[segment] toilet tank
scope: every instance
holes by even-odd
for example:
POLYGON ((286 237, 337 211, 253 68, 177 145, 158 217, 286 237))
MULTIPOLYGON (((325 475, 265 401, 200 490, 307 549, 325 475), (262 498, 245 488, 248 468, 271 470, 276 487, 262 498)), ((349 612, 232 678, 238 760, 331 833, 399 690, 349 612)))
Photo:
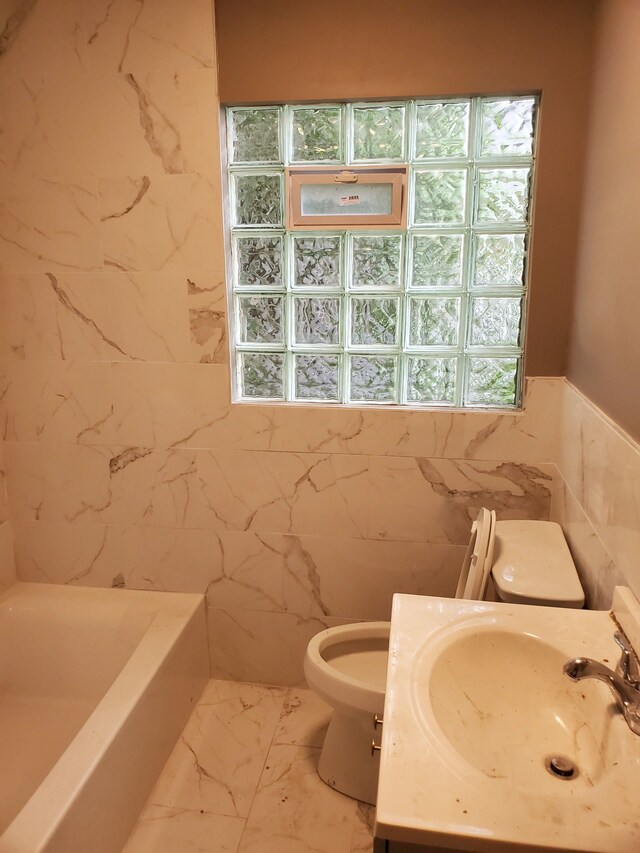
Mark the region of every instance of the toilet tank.
POLYGON ((584 607, 584 593, 561 527, 555 522, 541 521, 496 521, 493 562, 491 572, 498 600, 511 603, 578 608, 584 607))

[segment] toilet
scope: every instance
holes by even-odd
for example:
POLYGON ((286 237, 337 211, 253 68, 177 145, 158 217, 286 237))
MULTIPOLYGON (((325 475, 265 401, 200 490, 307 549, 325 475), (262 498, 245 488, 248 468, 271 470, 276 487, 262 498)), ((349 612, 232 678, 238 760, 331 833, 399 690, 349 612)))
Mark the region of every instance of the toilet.
MULTIPOLYGON (((376 805, 379 753, 372 749, 373 735, 382 717, 384 705, 390 626, 390 622, 364 622, 327 629, 315 635, 308 644, 304 662, 304 671, 308 685, 334 709, 318 764, 318 774, 327 784, 350 797, 376 805)), ((473 524, 455 595, 459 598, 548 606, 579 608, 584 607, 584 593, 560 525, 544 521, 497 521, 495 512, 482 508, 473 524)))

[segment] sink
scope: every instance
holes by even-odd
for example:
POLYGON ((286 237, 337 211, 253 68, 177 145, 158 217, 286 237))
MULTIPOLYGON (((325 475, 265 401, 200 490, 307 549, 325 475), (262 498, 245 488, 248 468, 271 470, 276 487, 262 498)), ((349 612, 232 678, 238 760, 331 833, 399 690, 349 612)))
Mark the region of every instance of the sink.
POLYGON ((396 594, 392 614, 375 835, 395 842, 479 853, 516 849, 526 851, 570 850, 585 853, 637 853, 640 849, 640 819, 637 802, 637 780, 640 776, 640 737, 629 729, 606 684, 593 680, 572 681, 563 674, 563 663, 574 657, 590 657, 614 668, 620 653, 612 637, 626 605, 628 626, 622 625, 635 648, 640 647, 640 606, 629 590, 616 591, 613 613, 396 594))
POLYGON ((445 634, 436 653, 432 646, 417 655, 412 700, 424 736, 431 741, 438 740, 455 750, 459 758, 490 779, 506 779, 524 791, 570 796, 580 789, 596 786, 610 770, 619 765, 622 731, 611 723, 620 713, 598 684, 584 681, 577 687, 562 672, 568 654, 531 633, 517 633, 499 626, 499 618, 489 627, 458 624, 452 638, 445 634), (548 768, 550 760, 558 757, 569 760, 571 776, 557 775, 548 768))

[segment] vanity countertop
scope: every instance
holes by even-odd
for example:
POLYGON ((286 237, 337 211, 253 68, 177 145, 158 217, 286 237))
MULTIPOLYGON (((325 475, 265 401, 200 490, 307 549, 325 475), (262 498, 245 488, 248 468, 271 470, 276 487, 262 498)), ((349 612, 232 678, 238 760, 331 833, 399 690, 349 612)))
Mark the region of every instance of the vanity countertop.
POLYGON ((640 738, 629 730, 606 685, 592 679, 573 682, 562 673, 562 661, 579 656, 595 658, 614 669, 620 652, 612 637, 616 627, 610 613, 396 594, 393 603, 375 836, 393 841, 469 851, 519 850, 538 851, 555 849, 604 853, 636 853, 640 848, 640 815, 636 783, 640 775, 640 738), (562 751, 574 759, 579 771, 573 779, 557 778, 545 768, 545 757, 562 751))

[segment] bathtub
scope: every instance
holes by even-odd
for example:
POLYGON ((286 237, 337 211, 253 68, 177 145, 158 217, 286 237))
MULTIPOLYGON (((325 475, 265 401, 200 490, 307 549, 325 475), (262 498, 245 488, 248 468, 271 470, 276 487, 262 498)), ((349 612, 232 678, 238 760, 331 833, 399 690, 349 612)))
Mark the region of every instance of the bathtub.
POLYGON ((146 799, 207 680, 209 671, 203 596, 196 595, 73 587, 39 584, 16 584, 0 596, 0 853, 116 853, 121 850, 146 799))

